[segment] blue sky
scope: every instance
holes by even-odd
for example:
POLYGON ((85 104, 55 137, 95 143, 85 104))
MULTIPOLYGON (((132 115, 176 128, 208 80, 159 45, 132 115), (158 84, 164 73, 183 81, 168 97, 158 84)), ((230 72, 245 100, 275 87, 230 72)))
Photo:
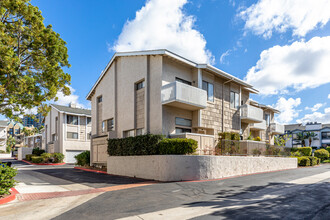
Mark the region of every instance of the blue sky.
POLYGON ((52 24, 53 28, 67 43, 69 54, 69 62, 73 66, 66 71, 72 76, 71 86, 74 90, 70 97, 60 97, 59 104, 66 104, 70 101, 75 101, 86 107, 91 106, 85 97, 112 56, 115 51, 166 48, 199 62, 211 62, 214 66, 242 79, 246 80, 260 90, 261 94, 251 97, 257 101, 278 108, 283 112, 275 119, 282 123, 291 123, 313 121, 330 122, 330 43, 329 0, 320 0, 318 5, 312 0, 292 0, 287 3, 283 0, 238 1, 230 0, 170 0, 166 1, 156 0, 125 0, 117 1, 97 0, 93 1, 81 0, 32 0, 31 3, 41 9, 45 24, 52 24))

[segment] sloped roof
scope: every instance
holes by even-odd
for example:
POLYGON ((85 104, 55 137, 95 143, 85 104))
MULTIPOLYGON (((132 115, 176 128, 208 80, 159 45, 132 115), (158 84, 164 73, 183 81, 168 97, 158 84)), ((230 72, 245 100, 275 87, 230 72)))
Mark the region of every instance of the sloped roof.
POLYGON ((91 110, 87 109, 78 108, 74 108, 66 106, 59 105, 55 104, 51 104, 51 106, 52 106, 56 109, 62 112, 69 113, 84 115, 91 116, 91 110))

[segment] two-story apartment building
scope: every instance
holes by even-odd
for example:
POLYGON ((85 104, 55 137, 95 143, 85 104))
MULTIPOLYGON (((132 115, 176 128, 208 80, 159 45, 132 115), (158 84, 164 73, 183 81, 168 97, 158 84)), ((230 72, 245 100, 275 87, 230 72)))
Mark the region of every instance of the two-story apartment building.
POLYGON ((78 108, 73 104, 66 106, 52 104, 51 109, 45 119, 45 126, 43 132, 42 139, 44 139, 44 144, 47 152, 52 153, 56 152, 63 153, 65 156, 64 162, 68 163, 74 163, 75 161, 74 156, 86 150, 90 150, 91 117, 91 110, 78 108))
POLYGON ((8 121, 2 120, 0 120, 0 150, 2 151, 6 151, 7 134, 8 121))
POLYGON ((241 134, 241 138, 246 139, 250 133, 261 136, 273 144, 273 135, 279 130, 274 123, 274 114, 279 111, 249 100, 250 93, 259 93, 253 86, 225 72, 207 64, 198 64, 167 50, 153 50, 149 51, 128 52, 116 53, 112 58, 90 91, 86 98, 91 101, 92 111, 92 161, 106 161, 106 138, 119 138, 138 135, 146 133, 163 134, 169 137, 187 137, 196 139, 199 143, 199 148, 214 148, 219 132, 236 132, 241 134), (268 123, 268 127, 263 124, 268 123), (96 158, 98 154, 101 158, 96 158))
POLYGON ((20 147, 24 146, 24 135, 23 130, 24 126, 19 122, 12 120, 10 120, 7 127, 7 139, 10 136, 14 137, 16 142, 15 147, 20 147))
POLYGON ((314 133, 315 137, 311 137, 311 147, 317 147, 317 148, 330 146, 330 124, 325 124, 314 122, 310 122, 305 124, 293 124, 285 125, 285 134, 287 139, 286 143, 286 147, 302 147, 303 145, 302 141, 298 134, 302 134, 300 136, 304 136, 307 138, 304 141, 306 146, 309 146, 310 140, 306 136, 306 134, 310 133, 314 133))

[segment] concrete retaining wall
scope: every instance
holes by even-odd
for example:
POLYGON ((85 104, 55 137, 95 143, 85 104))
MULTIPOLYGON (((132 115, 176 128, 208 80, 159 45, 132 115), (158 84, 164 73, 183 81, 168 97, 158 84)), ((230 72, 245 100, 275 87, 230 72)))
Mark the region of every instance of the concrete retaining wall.
POLYGON ((12 154, 10 153, 6 153, 2 154, 1 152, 0 156, 0 160, 2 158, 11 158, 12 156, 12 154))
POLYGON ((288 169, 297 168, 297 158, 265 157, 255 157, 233 156, 205 156, 171 155, 152 155, 150 156, 109 156, 107 162, 107 172, 111 174, 134 177, 164 181, 198 180, 213 179, 248 174, 288 169))
POLYGON ((25 159, 26 155, 28 154, 32 154, 32 152, 33 148, 31 147, 22 147, 18 148, 18 154, 17 159, 20 160, 25 159))

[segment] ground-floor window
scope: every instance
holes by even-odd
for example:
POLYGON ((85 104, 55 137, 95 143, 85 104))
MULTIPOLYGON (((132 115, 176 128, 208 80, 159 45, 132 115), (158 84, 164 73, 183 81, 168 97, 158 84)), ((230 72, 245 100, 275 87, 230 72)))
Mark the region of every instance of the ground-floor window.
POLYGON ((123 136, 124 138, 129 137, 134 137, 134 129, 132 130, 128 130, 123 132, 123 136))
POLYGON ((144 128, 139 128, 141 129, 136 129, 136 136, 141 135, 145 134, 144 133, 144 128))
POLYGON ((175 128, 176 130, 175 134, 176 132, 176 134, 185 133, 191 133, 192 130, 189 128, 183 128, 177 127, 175 128))

